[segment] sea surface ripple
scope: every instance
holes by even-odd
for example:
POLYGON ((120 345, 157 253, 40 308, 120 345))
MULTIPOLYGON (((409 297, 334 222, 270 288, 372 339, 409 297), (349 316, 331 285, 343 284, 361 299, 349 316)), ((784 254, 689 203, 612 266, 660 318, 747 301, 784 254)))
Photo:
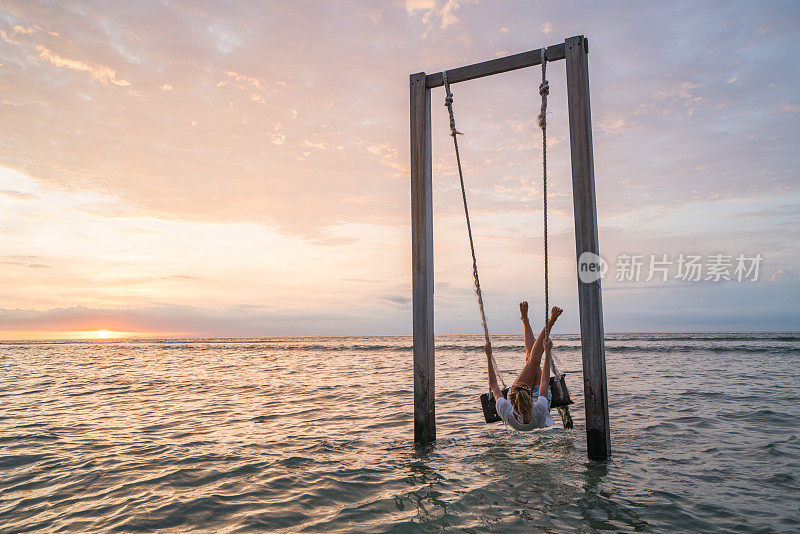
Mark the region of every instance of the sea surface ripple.
MULTIPOLYGON (((224 339, 132 340, 113 342, 0 342, 0 532, 288 531, 293 532, 553 531, 742 532, 798 532, 800 523, 800 334, 613 334, 606 341, 613 456, 602 464, 586 460, 579 336, 553 336, 575 403, 572 409, 576 429, 520 433, 483 422, 478 396, 488 389, 480 336, 437 336, 436 405, 438 440, 433 447, 415 448, 412 441, 412 341, 406 336, 224 339)), ((512 379, 524 360, 521 335, 495 338, 495 354, 505 376, 512 379)))

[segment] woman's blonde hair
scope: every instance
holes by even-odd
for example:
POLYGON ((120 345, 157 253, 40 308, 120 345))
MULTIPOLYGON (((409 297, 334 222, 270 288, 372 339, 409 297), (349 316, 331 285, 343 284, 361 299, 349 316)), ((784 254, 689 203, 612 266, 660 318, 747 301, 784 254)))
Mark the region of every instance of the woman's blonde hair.
POLYGON ((533 404, 531 392, 527 388, 523 388, 512 386, 508 394, 508 398, 515 410, 523 419, 524 424, 529 424, 532 420, 532 408, 533 404))

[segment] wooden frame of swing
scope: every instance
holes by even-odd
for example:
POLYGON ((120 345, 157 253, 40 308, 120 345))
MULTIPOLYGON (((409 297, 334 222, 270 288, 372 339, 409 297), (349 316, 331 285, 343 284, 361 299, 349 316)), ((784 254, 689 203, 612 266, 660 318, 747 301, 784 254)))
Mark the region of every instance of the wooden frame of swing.
MULTIPOLYGON (((435 410, 434 302, 432 166, 431 131, 431 89, 443 86, 442 73, 429 74, 421 72, 410 75, 411 203, 412 227, 412 284, 414 384, 414 438, 417 443, 430 443, 436 440, 435 410)), ((566 60, 567 87, 576 245, 576 263, 584 252, 599 254, 588 76, 588 40, 583 36, 573 36, 561 43, 546 47, 547 62, 566 60)), ((578 278, 578 285, 587 441, 587 452, 590 459, 605 460, 611 452, 610 444, 601 288, 600 281, 585 284, 578 278)), ((448 70, 448 82, 452 84, 541 64, 541 48, 527 52, 448 70)))

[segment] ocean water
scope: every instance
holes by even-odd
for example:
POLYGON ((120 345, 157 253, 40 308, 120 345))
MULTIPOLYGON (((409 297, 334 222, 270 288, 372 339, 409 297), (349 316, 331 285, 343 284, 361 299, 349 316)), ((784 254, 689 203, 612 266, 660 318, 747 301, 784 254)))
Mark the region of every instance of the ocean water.
MULTIPOLYGON (((554 335, 555 347, 576 404, 571 408, 576 428, 520 433, 483 421, 478 396, 487 389, 485 361, 479 336, 437 337, 437 443, 429 448, 415 448, 412 439, 412 371, 410 337, 349 337, 161 340, 0 344, 0 532, 46 531, 51 532, 241 532, 270 530, 293 532, 364 532, 493 531, 798 532, 800 521, 800 334, 611 334, 606 341, 612 456, 606 463, 589 462, 586 457, 579 338, 573 335, 554 335)), ((497 362, 510 379, 524 361, 521 336, 498 336, 494 342, 497 362)))

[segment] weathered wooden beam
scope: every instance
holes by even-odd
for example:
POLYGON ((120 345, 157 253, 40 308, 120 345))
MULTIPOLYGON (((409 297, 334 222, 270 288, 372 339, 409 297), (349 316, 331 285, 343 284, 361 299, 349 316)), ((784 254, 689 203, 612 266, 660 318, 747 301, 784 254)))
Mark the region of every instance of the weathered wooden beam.
MULTIPOLYGON (((447 70, 448 80, 451 84, 470 80, 501 73, 537 65, 541 64, 541 49, 534 50, 449 70, 447 70)), ((546 57, 548 62, 565 59, 565 43, 560 43, 546 48, 546 57)), ((428 75, 426 79, 427 89, 443 86, 442 72, 428 75)))
MULTIPOLYGON (((597 255, 599 251, 596 206, 589 90, 587 41, 582 35, 566 39, 565 48, 571 155, 576 246, 576 257, 580 265, 581 256, 586 252, 597 255)), ((608 457, 611 448, 610 443, 602 304, 600 279, 585 284, 578 276, 578 283, 587 437, 587 451, 590 459, 604 460, 608 457)))
POLYGON ((414 437, 416 442, 428 443, 436 439, 435 413, 435 382, 433 276, 433 228, 431 126, 431 94, 426 85, 426 74, 422 72, 410 75, 411 195, 412 237, 413 354, 414 368, 414 437))

